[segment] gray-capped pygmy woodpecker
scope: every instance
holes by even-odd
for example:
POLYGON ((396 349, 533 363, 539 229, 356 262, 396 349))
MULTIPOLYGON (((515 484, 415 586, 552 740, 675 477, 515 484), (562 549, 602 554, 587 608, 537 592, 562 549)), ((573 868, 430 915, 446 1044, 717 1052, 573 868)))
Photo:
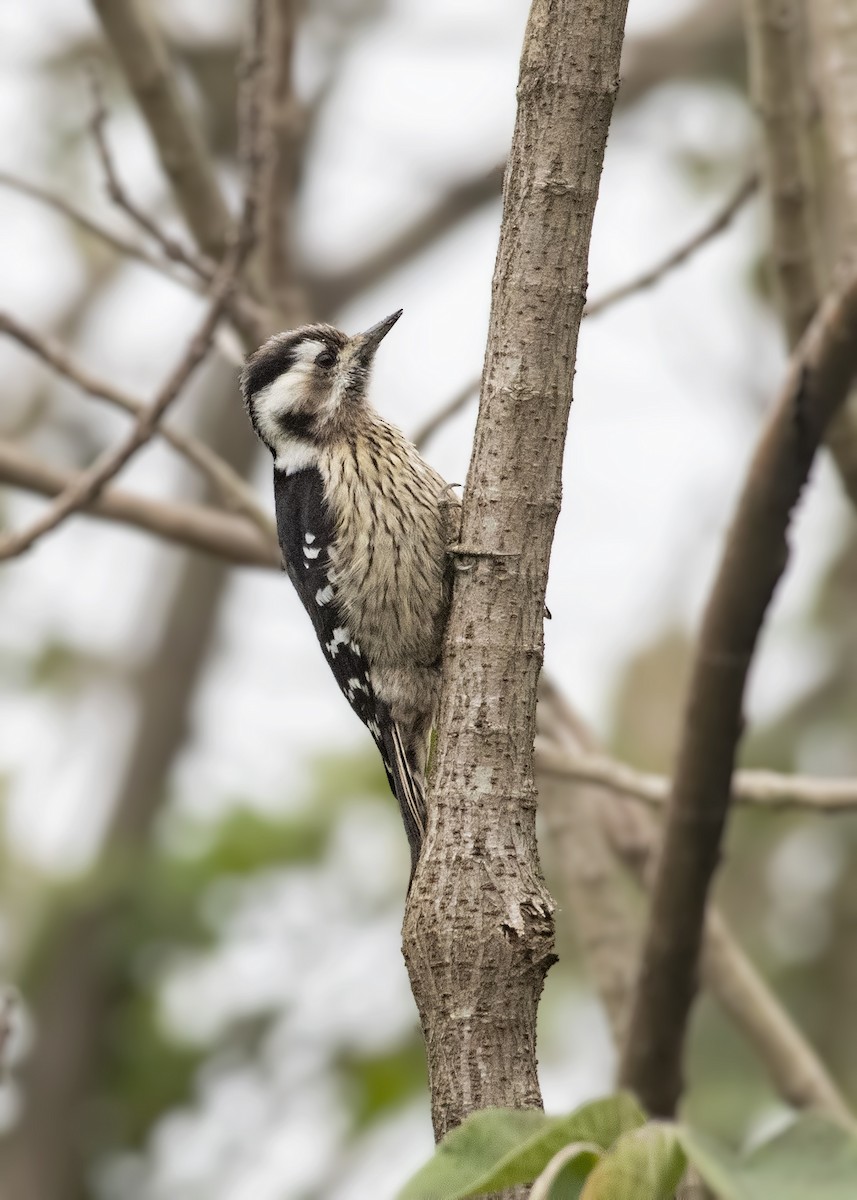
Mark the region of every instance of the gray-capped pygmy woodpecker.
POLYGON ((326 324, 309 325, 272 337, 247 360, 241 380, 244 402, 257 435, 272 453, 277 527, 285 568, 312 622, 323 651, 343 694, 374 737, 402 814, 410 846, 413 874, 425 829, 425 773, 430 734, 439 700, 441 643, 448 613, 451 577, 447 538, 449 504, 456 503, 443 479, 424 461, 412 443, 374 410, 367 399, 369 376, 376 349, 401 315, 401 309, 364 332, 351 337, 326 324))

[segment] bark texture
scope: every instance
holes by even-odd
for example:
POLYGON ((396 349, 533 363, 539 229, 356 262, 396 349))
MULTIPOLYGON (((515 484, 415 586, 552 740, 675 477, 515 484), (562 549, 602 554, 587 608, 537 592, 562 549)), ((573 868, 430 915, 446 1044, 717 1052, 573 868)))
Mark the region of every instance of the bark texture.
POLYGON ((694 663, 661 858, 655 882, 649 924, 622 1071, 623 1080, 654 1116, 673 1116, 682 1088, 682 1056, 689 1013, 697 985, 697 971, 708 895, 719 858, 729 803, 734 757, 743 726, 742 704, 746 680, 768 604, 788 561, 788 524, 826 427, 846 396, 857 367, 857 275, 852 277, 847 287, 823 306, 794 357, 785 388, 767 424, 752 461, 703 622, 694 663))
POLYGON ((492 310, 477 431, 464 500, 453 602, 446 642, 436 766, 430 789, 428 836, 405 911, 404 950, 426 1040, 435 1134, 439 1137, 477 1108, 492 1106, 540 1107, 535 1048, 536 1011, 546 971, 554 959, 552 903, 541 878, 536 849, 533 765, 536 690, 543 652, 543 606, 552 538, 560 503, 561 471, 579 325, 585 299, 588 250, 607 134, 616 93, 626 0, 534 0, 527 27, 518 88, 518 116, 504 189, 504 214, 492 293, 492 310))

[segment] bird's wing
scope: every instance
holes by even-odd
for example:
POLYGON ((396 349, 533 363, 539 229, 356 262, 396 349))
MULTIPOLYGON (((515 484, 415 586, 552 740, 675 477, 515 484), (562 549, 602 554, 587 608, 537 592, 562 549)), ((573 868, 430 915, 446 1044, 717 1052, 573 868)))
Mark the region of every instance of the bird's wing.
POLYGON ((323 481, 317 468, 311 467, 288 475, 275 470, 275 496, 278 533, 286 570, 312 622, 326 659, 342 692, 357 715, 370 731, 381 753, 391 787, 399 802, 409 839, 413 849, 415 837, 418 845, 425 828, 424 796, 421 782, 415 778, 407 760, 400 731, 390 715, 388 706, 377 697, 370 678, 368 661, 351 633, 337 598, 336 582, 332 574, 329 553, 334 537, 334 524, 325 502, 323 481))

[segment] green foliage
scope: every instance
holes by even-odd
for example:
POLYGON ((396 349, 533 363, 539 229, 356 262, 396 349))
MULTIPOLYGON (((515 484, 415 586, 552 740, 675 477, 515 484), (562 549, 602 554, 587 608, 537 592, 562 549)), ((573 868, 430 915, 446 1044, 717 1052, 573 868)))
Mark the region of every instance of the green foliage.
POLYGON ((684 1128, 678 1131, 688 1157, 721 1200, 853 1200, 857 1193, 857 1136, 818 1115, 810 1114, 801 1117, 780 1135, 764 1143, 748 1155, 739 1157, 703 1134, 684 1128))
POLYGON ((782 1134, 745 1156, 738 1156, 709 1137, 683 1126, 645 1121, 631 1097, 621 1094, 588 1105, 566 1117, 548 1117, 539 1112, 492 1109, 474 1113, 442 1140, 433 1157, 400 1192, 397 1200, 460 1200, 532 1183, 531 1200, 672 1200, 689 1161, 721 1200, 852 1200, 857 1194, 857 1135, 816 1114, 802 1116, 782 1134))
POLYGON ((582 1191, 588 1177, 603 1155, 599 1148, 587 1143, 571 1143, 556 1154, 545 1169, 536 1180, 531 1190, 529 1200, 580 1200, 582 1191))
POLYGON ((670 1200, 686 1167, 685 1154, 672 1126, 658 1123, 652 1123, 621 1137, 610 1152, 594 1168, 581 1194, 581 1200, 670 1200))
POLYGON ((399 1195, 399 1200, 459 1200, 533 1182, 545 1169, 556 1154, 571 1142, 584 1142, 606 1151, 622 1134, 643 1125, 644 1116, 629 1095, 621 1095, 593 1102, 567 1116, 549 1117, 539 1111, 490 1109, 474 1113, 443 1139, 433 1157, 409 1182, 399 1195))

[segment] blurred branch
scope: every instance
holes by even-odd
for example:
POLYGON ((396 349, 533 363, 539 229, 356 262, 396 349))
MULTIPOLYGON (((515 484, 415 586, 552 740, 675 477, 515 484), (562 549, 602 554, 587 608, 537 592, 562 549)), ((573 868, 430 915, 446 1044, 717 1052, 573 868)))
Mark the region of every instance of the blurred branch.
POLYGON ((636 103, 656 87, 677 80, 686 80, 698 83, 700 79, 722 78, 741 83, 744 66, 744 51, 739 0, 702 0, 677 20, 650 34, 634 36, 626 41, 622 63, 622 83, 618 103, 623 106, 636 103))
POLYGON ((201 133, 181 97, 175 70, 169 61, 166 48, 154 21, 151 7, 142 0, 93 0, 93 6, 140 107, 155 143, 162 166, 171 184, 176 201, 202 251, 213 260, 220 261, 226 252, 232 223, 201 133))
POLYGON ((692 255, 720 233, 726 230, 736 215, 756 192, 759 182, 757 173, 753 171, 745 177, 725 203, 699 231, 664 257, 661 261, 625 283, 607 291, 586 305, 584 316, 591 317, 602 313, 614 305, 660 282, 664 276, 687 261, 692 255))
MULTIPOLYGON (((560 911, 571 919, 593 983, 600 997, 617 1049, 624 1043, 636 975, 643 921, 625 885, 625 871, 609 843, 603 821, 604 791, 545 769, 547 756, 573 761, 581 754, 595 754, 598 745, 585 724, 578 719, 545 672, 541 673, 537 708, 536 771, 540 813, 547 831, 546 852, 553 865, 560 911)), ((631 820, 637 820, 641 809, 630 811, 631 820)))
POLYGON ((857 275, 852 275, 847 286, 824 304, 793 357, 785 387, 757 446, 706 611, 698 643, 645 945, 622 1071, 623 1078, 654 1116, 672 1116, 682 1088, 682 1057, 687 1023, 695 989, 706 903, 719 856, 729 806, 734 758, 743 723, 742 704, 746 677, 770 599, 788 560, 787 529, 825 427, 846 396, 857 367, 857 275))
MULTIPOLYGON (((857 242, 857 10, 850 0, 813 0, 805 6, 812 36, 815 71, 813 78, 816 100, 820 100, 824 148, 823 161, 833 194, 833 220, 824 223, 829 259, 849 265, 854 259, 857 242)), ((857 391, 852 391, 847 404, 832 422, 826 439, 849 497, 857 508, 857 391)))
POLYGON ((200 283, 173 269, 170 264, 149 251, 144 245, 123 237, 101 224, 67 200, 49 189, 0 170, 0 186, 4 186, 28 196, 61 214, 84 230, 122 255, 139 261, 171 280, 198 293, 203 290, 200 283))
MULTIPOLYGON (((752 91, 763 129, 764 172, 772 213, 772 257, 776 289, 790 349, 795 348, 819 306, 819 250, 813 239, 812 178, 807 132, 810 103, 806 43, 802 34, 803 0, 749 0, 745 7, 752 91)), ((857 404, 843 405, 824 434, 845 490, 853 505, 857 506, 857 404)))
MULTIPOLYGON (((660 282, 665 275, 683 264, 698 250, 719 234, 727 229, 736 215, 758 189, 758 174, 752 171, 740 184, 726 202, 702 228, 651 267, 626 282, 598 296, 584 306, 583 317, 600 315, 614 305, 660 282)), ((417 429, 411 439, 419 449, 432 437, 445 422, 455 416, 479 390, 481 379, 476 376, 469 381, 417 429)))
MULTIPOLYGON (((176 543, 227 559, 235 564, 279 569, 281 564, 279 551, 244 519, 203 505, 157 501, 115 489, 106 489, 82 509, 87 514, 138 528, 176 543)), ((50 465, 7 442, 0 441, 0 484, 48 496, 57 496, 75 485, 80 474, 50 465)))
MULTIPOLYGON (((853 812, 857 807, 857 779, 831 779, 794 775, 790 776, 768 771, 736 771, 732 778, 731 799, 733 803, 755 806, 774 811, 799 810, 831 814, 853 812)), ((669 799, 671 781, 666 777, 640 772, 620 762, 595 754, 569 755, 548 744, 536 742, 537 758, 540 769, 546 774, 608 789, 639 801, 656 810, 662 810, 669 799)))
POLYGON ((108 194, 113 203, 125 212, 129 218, 154 240, 169 260, 184 265, 201 280, 210 283, 216 271, 215 260, 195 254, 179 240, 165 233, 160 227, 132 198, 122 184, 113 160, 106 134, 107 112, 101 87, 97 75, 92 72, 91 79, 93 110, 90 125, 94 141, 103 170, 108 194))
POLYGON ((798 343, 819 305, 813 246, 809 166, 805 141, 808 100, 806 75, 801 63, 801 48, 798 40, 801 0, 747 0, 745 8, 752 94, 763 128, 763 161, 772 214, 772 253, 775 281, 790 348, 798 343))
MULTIPOLYGON (((661 827, 655 818, 621 792, 610 790, 595 799, 587 786, 558 789, 556 776, 542 776, 545 758, 537 753, 540 800, 546 822, 561 852, 556 865, 572 905, 579 933, 613 1029, 621 1035, 628 1021, 640 943, 633 917, 619 904, 623 881, 617 877, 617 862, 621 862, 642 889, 648 890, 660 849, 661 827)), ((704 983, 761 1060, 782 1099, 800 1108, 817 1108, 852 1126, 855 1120, 826 1067, 738 943, 716 906, 711 904, 707 917, 701 967, 704 983)), ((554 753, 597 752, 597 745, 589 730, 544 674, 540 693, 539 732, 554 744, 554 753)))
POLYGON ((702 979, 762 1059, 778 1092, 786 1102, 799 1109, 818 1108, 854 1130, 857 1121, 825 1066, 742 949, 717 909, 711 906, 707 915, 700 967, 702 979))
POLYGON ((40 538, 55 528, 76 510, 88 506, 132 456, 151 438, 162 415, 177 398, 208 351, 238 269, 249 247, 249 229, 246 225, 236 245, 228 254, 222 270, 213 285, 211 298, 205 316, 178 363, 152 402, 138 414, 134 427, 118 445, 105 451, 88 469, 78 474, 70 485, 55 499, 46 512, 26 529, 7 536, 0 543, 0 560, 16 557, 28 549, 40 538))
POLYGON ((306 281, 314 306, 318 312, 328 313, 346 305, 357 295, 373 286, 392 271, 404 265, 433 244, 486 203, 500 198, 506 164, 498 164, 487 171, 452 188, 431 210, 361 263, 337 275, 308 277, 306 281))
POLYGON ((851 0, 813 0, 805 6, 812 32, 815 69, 814 78, 820 97, 827 152, 835 179, 838 201, 836 207, 837 225, 837 240, 844 253, 853 252, 857 241, 857 108, 857 10, 851 0))
POLYGON ((256 0, 253 9, 253 31, 243 69, 242 87, 246 98, 240 128, 239 150, 246 167, 245 189, 241 218, 235 233, 230 235, 229 249, 212 283, 210 300, 204 318, 177 365, 152 402, 138 414, 133 430, 115 447, 107 450, 86 470, 80 473, 70 485, 29 528, 6 537, 0 544, 0 559, 15 557, 31 547, 40 537, 55 528, 73 512, 88 505, 128 461, 153 435, 159 420, 179 395, 209 350, 218 325, 254 240, 261 160, 258 118, 258 91, 264 23, 262 0, 256 0))
MULTIPOLYGON (((258 501, 253 490, 233 468, 201 441, 160 422, 155 430, 212 482, 230 507, 248 517, 276 544, 276 526, 266 509, 258 501)), ((111 383, 92 374, 72 358, 59 343, 28 328, 11 315, 0 311, 0 333, 10 336, 59 374, 92 396, 101 399, 139 417, 145 410, 145 404, 111 383)))
POLYGON ((267 293, 278 299, 278 307, 286 310, 295 304, 289 286, 292 278, 290 245, 292 233, 289 223, 297 177, 297 156, 300 147, 301 111, 292 87, 292 64, 296 19, 296 0, 265 0, 267 8, 267 29, 262 87, 261 113, 265 151, 260 190, 258 241, 262 270, 267 293))

